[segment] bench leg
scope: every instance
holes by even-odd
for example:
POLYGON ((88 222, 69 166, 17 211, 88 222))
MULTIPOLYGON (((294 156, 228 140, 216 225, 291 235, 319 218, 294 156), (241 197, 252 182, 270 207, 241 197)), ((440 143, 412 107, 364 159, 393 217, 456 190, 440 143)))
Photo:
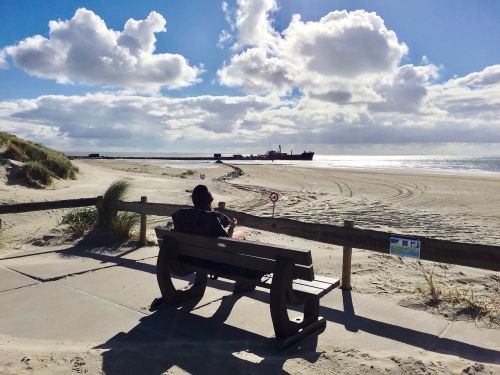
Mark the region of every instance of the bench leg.
POLYGON ((158 284, 164 301, 168 304, 177 305, 190 301, 196 298, 201 298, 204 294, 207 283, 207 273, 196 272, 194 283, 189 287, 181 289, 176 289, 172 281, 172 272, 181 276, 186 276, 190 274, 180 266, 176 260, 175 248, 176 246, 175 241, 165 239, 162 244, 158 257, 156 271, 158 284))
POLYGON ((271 314, 275 332, 277 339, 281 342, 281 346, 286 346, 296 341, 316 329, 325 327, 325 320, 319 318, 319 298, 302 296, 294 292, 292 288, 293 278, 293 261, 286 259, 279 259, 277 263, 272 282, 270 294, 270 304, 271 314), (295 306, 299 306, 304 305, 304 314, 302 318, 290 319, 287 309, 288 304, 295 306))

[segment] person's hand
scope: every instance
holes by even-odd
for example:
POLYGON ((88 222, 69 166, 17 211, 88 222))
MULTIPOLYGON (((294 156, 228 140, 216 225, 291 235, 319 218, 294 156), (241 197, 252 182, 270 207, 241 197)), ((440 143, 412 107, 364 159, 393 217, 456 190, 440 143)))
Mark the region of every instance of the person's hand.
POLYGON ((235 218, 231 218, 230 221, 230 228, 235 228, 233 227, 237 226, 237 219, 235 218))

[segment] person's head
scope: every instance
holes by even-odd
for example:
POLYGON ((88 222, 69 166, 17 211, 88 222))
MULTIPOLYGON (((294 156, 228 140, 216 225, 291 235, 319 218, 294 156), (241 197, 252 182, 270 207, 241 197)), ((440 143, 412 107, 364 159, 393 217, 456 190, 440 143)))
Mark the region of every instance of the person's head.
POLYGON ((211 204, 213 200, 213 196, 205 185, 198 185, 193 189, 192 194, 192 201, 194 206, 198 208, 207 210, 211 209, 211 204))

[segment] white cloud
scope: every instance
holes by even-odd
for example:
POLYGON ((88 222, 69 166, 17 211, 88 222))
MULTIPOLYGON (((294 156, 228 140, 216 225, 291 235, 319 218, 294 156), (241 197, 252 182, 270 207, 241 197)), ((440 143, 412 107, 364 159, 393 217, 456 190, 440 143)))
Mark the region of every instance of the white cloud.
POLYGON ((377 112, 401 112, 405 113, 418 112, 423 101, 427 93, 426 83, 432 78, 436 78, 438 74, 437 68, 433 65, 428 65, 421 67, 416 67, 412 65, 404 65, 398 69, 396 73, 388 83, 382 83, 376 86, 376 90, 382 97, 383 101, 368 104, 368 108, 372 111, 377 112))
POLYGON ((299 63, 303 64, 308 71, 329 77, 354 78, 366 74, 378 74, 382 72, 389 72, 397 67, 402 57, 407 54, 408 48, 404 43, 400 43, 395 33, 387 29, 383 21, 378 15, 361 10, 350 12, 344 11, 331 12, 316 22, 303 22, 298 15, 294 16, 288 28, 283 32, 286 51, 288 58, 296 57, 299 63))
POLYGON ((250 152, 263 151, 271 144, 293 145, 294 150, 311 147, 316 151, 352 145, 352 153, 362 153, 367 150, 373 150, 369 144, 378 144, 381 151, 388 145, 409 145, 407 149, 419 154, 422 144, 458 143, 483 144, 500 142, 500 82, 496 82, 497 67, 490 67, 478 72, 440 84, 424 85, 427 94, 406 87, 419 87, 432 70, 404 65, 397 72, 398 79, 387 81, 387 92, 400 92, 407 102, 414 99, 421 109, 402 107, 397 96, 384 96, 375 110, 362 102, 350 102, 343 92, 328 91, 329 98, 304 97, 287 100, 276 96, 203 96, 180 98, 156 97, 103 93, 80 96, 42 96, 35 99, 0 102, 0 129, 65 149, 82 150, 86 149, 171 151, 196 150, 203 152, 230 150, 244 152, 245 148, 250 152))
MULTIPOLYGON (((262 90, 271 91, 268 81, 268 71, 275 71, 277 65, 290 82, 289 89, 296 87, 304 91, 311 89, 325 91, 323 86, 341 85, 345 86, 352 85, 352 80, 370 85, 382 75, 392 74, 408 51, 407 45, 399 42, 395 33, 385 27, 383 20, 375 14, 360 10, 352 12, 342 11, 334 11, 317 21, 303 22, 299 15, 294 15, 288 27, 280 34, 272 26, 268 15, 277 9, 275 1, 260 1, 254 2, 240 1, 235 24, 237 40, 236 47, 249 46, 247 50, 235 54, 229 63, 219 71, 219 78, 223 84, 232 85, 241 81, 241 86, 256 92, 256 86, 262 85, 262 90), (252 63, 255 68, 252 76, 248 76, 242 65, 252 63), (254 85, 248 84, 251 79, 256 80, 254 85)), ((278 80, 276 86, 277 91, 282 93, 283 88, 282 80, 278 80)))
POLYGON ((60 83, 82 82, 86 84, 111 86, 143 91, 157 91, 162 87, 175 88, 188 86, 196 82, 200 69, 190 65, 182 55, 167 53, 155 54, 156 42, 155 33, 166 31, 166 22, 162 15, 154 11, 144 20, 128 19, 122 32, 109 29, 101 18, 90 10, 79 8, 71 20, 49 22, 49 38, 38 35, 27 38, 16 44, 3 49, 4 53, 12 58, 13 63, 30 74, 42 78, 55 80, 60 83))
POLYGON ((278 33, 273 28, 269 18, 269 14, 276 11, 278 8, 275 0, 238 0, 238 8, 236 12, 234 25, 237 30, 238 36, 238 42, 241 47, 246 46, 264 45, 268 44, 273 45, 278 37, 278 33))
POLYGON ((70 140, 74 149, 81 145, 98 144, 111 147, 115 146, 142 147, 153 149, 159 145, 182 141, 189 143, 219 141, 230 138, 238 133, 240 124, 248 115, 255 111, 260 111, 273 105, 274 99, 255 96, 234 97, 222 96, 203 96, 183 98, 151 97, 99 93, 82 96, 42 96, 37 99, 0 102, 0 129, 7 131, 18 130, 20 135, 26 135, 30 139, 37 134, 26 129, 50 129, 51 133, 58 136, 49 143, 54 144, 59 143, 59 138, 70 140))
POLYGON ((316 21, 303 22, 299 15, 294 15, 289 25, 280 33, 273 28, 270 15, 278 9, 277 3, 271 0, 253 2, 239 1, 235 18, 232 23, 236 40, 233 46, 234 54, 218 72, 219 81, 224 85, 243 88, 248 93, 271 93, 283 96, 297 89, 304 95, 320 101, 341 104, 365 104, 372 111, 418 112, 427 92, 428 83, 437 77, 438 69, 423 58, 424 66, 400 65, 408 50, 406 44, 398 40, 396 33, 385 26, 383 19, 376 14, 362 10, 352 11, 333 11, 316 21))
POLYGON ((219 70, 218 75, 220 79, 225 85, 235 87, 243 87, 247 92, 254 93, 273 92, 283 95, 290 91, 293 86, 293 81, 290 72, 293 68, 288 61, 267 54, 266 50, 261 48, 252 48, 232 57, 230 63, 219 70))

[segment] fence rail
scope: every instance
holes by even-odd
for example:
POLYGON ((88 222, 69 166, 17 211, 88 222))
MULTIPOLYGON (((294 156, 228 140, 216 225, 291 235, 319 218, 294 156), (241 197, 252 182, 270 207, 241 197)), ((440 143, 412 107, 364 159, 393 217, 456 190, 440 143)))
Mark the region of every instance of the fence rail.
POLYGON ((0 214, 17 213, 36 211, 40 211, 54 209, 69 208, 73 208, 89 206, 94 206, 97 202, 97 197, 91 198, 86 198, 63 200, 54 201, 38 202, 21 203, 11 204, 6 204, 0 205, 0 214))
MULTIPOLYGON (((404 235, 379 231, 326 224, 309 223, 283 218, 261 217, 220 207, 219 210, 229 216, 237 219, 240 225, 256 229, 283 234, 340 246, 369 250, 388 254, 391 235, 406 237, 404 235)), ((435 239, 417 236, 421 242, 420 259, 452 264, 474 267, 496 271, 500 271, 500 246, 474 244, 435 239)), ((0 214, 14 213, 61 208, 70 208, 96 205, 102 197, 46 202, 40 202, 0 205, 0 214)), ((188 206, 171 204, 146 202, 147 198, 142 200, 145 202, 119 202, 118 210, 140 213, 142 218, 141 228, 145 228, 147 215, 169 216, 177 210, 188 206)), ((143 229, 141 234, 141 238, 145 238, 145 230, 143 229)))

